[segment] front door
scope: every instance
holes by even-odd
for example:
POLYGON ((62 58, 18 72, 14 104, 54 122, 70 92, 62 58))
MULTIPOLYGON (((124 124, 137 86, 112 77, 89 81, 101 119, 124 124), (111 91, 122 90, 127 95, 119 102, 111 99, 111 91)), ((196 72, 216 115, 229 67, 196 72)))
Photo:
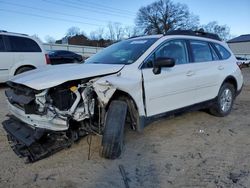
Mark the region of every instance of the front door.
POLYGON ((176 39, 167 42, 160 47, 146 60, 142 70, 144 85, 146 108, 146 112, 148 117, 177 109, 194 104, 195 103, 196 83, 196 75, 193 69, 193 64, 189 62, 187 46, 185 40, 176 39), (157 59, 159 57, 165 57, 174 58, 176 63, 175 67, 167 68, 162 68, 160 74, 154 74, 152 70, 154 59, 157 59))

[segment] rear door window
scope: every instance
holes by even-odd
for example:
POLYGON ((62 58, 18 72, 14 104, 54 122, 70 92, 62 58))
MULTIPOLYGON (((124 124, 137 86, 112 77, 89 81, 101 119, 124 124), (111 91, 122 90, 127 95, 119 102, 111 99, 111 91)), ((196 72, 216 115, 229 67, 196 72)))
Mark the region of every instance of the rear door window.
POLYGON ((41 52, 41 49, 35 41, 31 39, 23 37, 12 36, 8 36, 11 49, 12 52, 41 52))
POLYGON ((211 52, 211 49, 208 43, 204 41, 190 41, 190 44, 193 56, 193 61, 196 62, 204 62, 213 61, 214 58, 211 52))

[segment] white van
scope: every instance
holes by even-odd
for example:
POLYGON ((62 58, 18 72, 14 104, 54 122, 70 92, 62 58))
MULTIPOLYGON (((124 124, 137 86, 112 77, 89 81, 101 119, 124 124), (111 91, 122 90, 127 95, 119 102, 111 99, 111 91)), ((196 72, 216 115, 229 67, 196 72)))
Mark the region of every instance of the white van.
POLYGON ((5 31, 0 31, 0 84, 8 80, 15 75, 43 66, 50 63, 49 59, 42 46, 36 39, 27 35, 23 34, 13 33, 5 31))

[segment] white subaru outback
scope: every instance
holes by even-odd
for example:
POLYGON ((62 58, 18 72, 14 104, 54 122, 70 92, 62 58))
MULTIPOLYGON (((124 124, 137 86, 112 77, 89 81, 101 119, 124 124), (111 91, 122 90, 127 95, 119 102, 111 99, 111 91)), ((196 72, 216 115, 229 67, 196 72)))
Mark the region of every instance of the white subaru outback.
POLYGON ((225 116, 229 114, 236 96, 240 93, 243 83, 243 78, 240 70, 236 63, 236 59, 226 44, 220 41, 217 35, 202 32, 186 31, 174 31, 164 35, 155 35, 131 38, 112 45, 101 51, 81 64, 70 64, 51 67, 46 67, 16 76, 8 84, 10 88, 6 90, 10 112, 9 119, 2 123, 6 131, 13 150, 21 157, 27 157, 30 162, 36 161, 70 145, 81 137, 91 134, 102 135, 102 157, 114 159, 120 156, 123 146, 123 139, 124 125, 129 124, 133 130, 140 131, 149 123, 158 118, 175 114, 188 110, 209 109, 210 113, 217 116, 225 116))

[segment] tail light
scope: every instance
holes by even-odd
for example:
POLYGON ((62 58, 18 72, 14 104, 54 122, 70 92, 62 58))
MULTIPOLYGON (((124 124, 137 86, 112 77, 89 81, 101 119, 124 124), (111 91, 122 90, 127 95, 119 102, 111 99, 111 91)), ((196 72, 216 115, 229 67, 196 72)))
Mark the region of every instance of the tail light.
POLYGON ((51 64, 50 58, 49 58, 48 54, 45 54, 46 62, 46 64, 51 64))

